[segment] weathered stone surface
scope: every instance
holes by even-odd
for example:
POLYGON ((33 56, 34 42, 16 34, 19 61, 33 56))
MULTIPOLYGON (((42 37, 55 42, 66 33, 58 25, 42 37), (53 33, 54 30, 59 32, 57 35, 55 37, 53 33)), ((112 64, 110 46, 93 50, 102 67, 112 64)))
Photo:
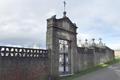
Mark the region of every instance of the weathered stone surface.
POLYGON ((114 51, 109 48, 105 46, 104 48, 98 47, 97 48, 94 44, 92 47, 83 46, 85 47, 77 47, 77 40, 76 35, 77 37, 77 31, 76 33, 77 28, 75 24, 71 22, 69 18, 65 16, 63 18, 57 19, 56 18, 54 15, 53 17, 47 20, 47 29, 46 42, 47 50, 39 49, 21 48, 14 47, 10 47, 0 46, 0 80, 42 80, 50 78, 53 80, 58 80, 59 76, 71 75, 84 69, 85 69, 98 65, 98 64, 107 62, 113 59, 114 59, 114 51), (64 65, 64 71, 62 74, 59 70, 59 68, 61 64, 64 65), (64 41, 63 42, 62 46, 64 47, 64 52, 61 53, 60 45, 60 41, 64 41), (67 46, 68 51, 65 51, 65 46, 67 46), (62 53, 63 58, 60 58, 60 57, 62 53), (63 63, 59 61, 62 60, 63 62, 63 63))
POLYGON ((107 47, 104 48, 94 47, 92 49, 87 47, 78 47, 78 59, 79 65, 75 65, 78 66, 79 66, 79 71, 85 69, 95 66, 99 64, 104 63, 110 61, 114 59, 114 51, 110 49, 107 47))
POLYGON ((48 56, 46 50, 31 49, 25 48, 21 48, 9 47, 5 47, 1 46, 0 49, 0 80, 43 80, 47 78, 48 78, 49 74, 49 61, 48 56), (13 55, 11 57, 11 54, 15 54, 13 55), (22 55, 26 54, 25 55, 25 56, 22 55), (44 54, 43 55, 43 56, 40 55, 44 54), (24 50, 23 52, 21 51, 24 50), (32 54, 33 56, 30 55, 32 54), (18 55, 15 55, 16 54, 18 55), (40 56, 37 56, 38 55, 40 56))
POLYGON ((68 17, 64 17, 60 19, 56 19, 55 17, 53 18, 51 18, 47 20, 47 25, 48 23, 47 28, 47 48, 51 50, 51 75, 59 76, 59 70, 58 72, 59 62, 59 53, 60 55, 59 50, 59 40, 65 40, 69 42, 69 51, 68 55, 70 64, 70 71, 72 71, 68 74, 70 74, 74 73, 75 70, 72 69, 76 69, 77 72, 76 63, 77 65, 77 63, 73 61, 77 61, 75 59, 77 58, 74 58, 78 55, 76 55, 77 53, 77 49, 76 34, 76 29, 77 29, 76 25, 75 25, 70 21, 68 17))
POLYGON ((77 47, 77 37, 76 39, 77 31, 76 33, 77 28, 75 24, 72 23, 68 17, 64 16, 63 18, 57 19, 55 18, 57 17, 53 17, 47 20, 47 46, 49 50, 50 48, 51 52, 51 75, 55 76, 59 76, 60 75, 58 70, 59 64, 59 54, 60 56, 59 51, 59 39, 70 41, 69 53, 70 57, 69 57, 71 72, 70 74, 74 74, 74 73, 82 70, 85 69, 98 65, 98 64, 107 62, 113 59, 114 59, 114 51, 111 49, 105 46, 104 48, 98 47, 97 47, 94 45, 90 47, 77 47))

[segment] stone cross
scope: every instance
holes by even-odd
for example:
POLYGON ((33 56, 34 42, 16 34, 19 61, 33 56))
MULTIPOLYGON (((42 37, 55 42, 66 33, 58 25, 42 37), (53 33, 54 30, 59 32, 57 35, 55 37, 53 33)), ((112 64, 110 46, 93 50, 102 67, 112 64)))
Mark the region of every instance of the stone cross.
POLYGON ((66 1, 62 2, 64 3, 64 11, 65 13, 66 5, 66 1))
POLYGON ((63 14, 65 18, 66 16, 66 10, 65 12, 66 6, 66 2, 64 0, 63 4, 64 2, 64 11, 63 14))

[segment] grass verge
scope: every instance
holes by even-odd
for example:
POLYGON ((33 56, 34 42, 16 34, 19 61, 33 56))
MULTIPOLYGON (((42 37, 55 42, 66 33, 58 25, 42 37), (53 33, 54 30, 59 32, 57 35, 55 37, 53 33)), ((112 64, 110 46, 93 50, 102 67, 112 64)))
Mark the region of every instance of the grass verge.
POLYGON ((109 62, 103 63, 105 64, 100 64, 94 67, 90 68, 87 69, 74 74, 74 75, 63 77, 62 76, 60 80, 72 80, 76 78, 86 74, 89 73, 93 72, 100 69, 105 68, 113 64, 120 62, 120 57, 116 57, 115 59, 109 62))

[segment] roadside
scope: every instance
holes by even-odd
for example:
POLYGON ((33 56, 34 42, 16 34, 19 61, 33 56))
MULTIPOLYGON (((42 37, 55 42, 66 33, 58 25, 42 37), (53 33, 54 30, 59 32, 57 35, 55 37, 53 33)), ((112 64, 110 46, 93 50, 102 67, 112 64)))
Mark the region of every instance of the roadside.
MULTIPOLYGON (((112 72, 111 69, 114 69, 116 67, 120 68, 120 62, 119 64, 120 60, 120 54, 119 53, 115 53, 115 59, 109 62, 102 64, 99 65, 95 67, 84 70, 79 72, 80 73, 75 73, 75 75, 64 77, 63 77, 59 80, 107 80, 106 78, 109 76, 114 76, 112 77, 118 76, 114 74, 115 71, 112 72), (105 75, 106 73, 106 77, 105 75), (94 77, 91 77, 92 76, 94 77), (100 76, 100 79, 99 78, 100 76)), ((114 78, 109 79, 108 77, 108 80, 117 80, 119 79, 112 79, 114 78)), ((118 78, 120 79, 119 77, 115 77, 118 78)), ((116 68, 115 70, 117 70, 116 68)))
POLYGON ((114 64, 106 68, 101 69, 93 72, 89 74, 87 74, 83 76, 77 78, 71 79, 74 80, 120 80, 120 62, 115 64, 114 64))

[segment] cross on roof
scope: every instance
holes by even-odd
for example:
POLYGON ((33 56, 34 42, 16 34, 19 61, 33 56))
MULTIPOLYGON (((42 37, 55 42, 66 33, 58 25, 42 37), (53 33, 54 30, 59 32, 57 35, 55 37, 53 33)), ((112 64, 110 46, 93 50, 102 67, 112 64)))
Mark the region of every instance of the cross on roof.
POLYGON ((64 11, 65 13, 66 5, 66 1, 62 2, 64 3, 64 11))
POLYGON ((65 18, 66 15, 66 9, 65 11, 66 7, 66 1, 62 2, 64 3, 64 11, 63 14, 65 18))

